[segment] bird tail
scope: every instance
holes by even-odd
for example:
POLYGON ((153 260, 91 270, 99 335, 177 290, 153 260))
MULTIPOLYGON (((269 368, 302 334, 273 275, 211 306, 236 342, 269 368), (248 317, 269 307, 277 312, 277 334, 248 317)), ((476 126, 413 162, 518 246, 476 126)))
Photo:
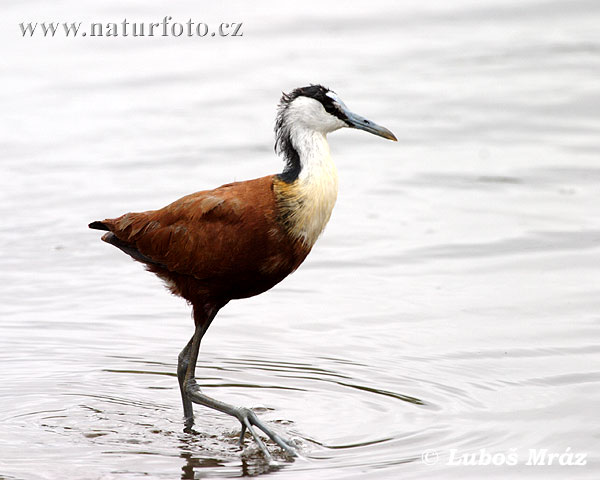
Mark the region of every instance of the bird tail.
POLYGON ((136 260, 146 264, 148 266, 154 266, 162 268, 167 268, 163 264, 154 260, 140 252, 134 244, 120 239, 112 232, 110 227, 104 222, 108 222, 112 223, 113 221, 109 219, 104 221, 95 221, 89 224, 88 228, 110 232, 103 235, 101 239, 105 242, 110 244, 118 248, 136 260))
POLYGON ((110 231, 109 227, 104 223, 101 221, 95 221, 91 223, 87 226, 91 229, 93 229, 105 231, 110 231))

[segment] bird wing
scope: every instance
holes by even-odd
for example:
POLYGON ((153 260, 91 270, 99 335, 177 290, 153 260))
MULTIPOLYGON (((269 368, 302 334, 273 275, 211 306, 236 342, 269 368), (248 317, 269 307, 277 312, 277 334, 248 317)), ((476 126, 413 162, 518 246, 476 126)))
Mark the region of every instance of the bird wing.
POLYGON ((275 218, 275 205, 271 177, 264 177, 256 180, 225 185, 214 190, 200 192, 186 196, 159 210, 137 213, 128 213, 115 219, 102 221, 117 238, 154 263, 162 266, 170 271, 202 279, 226 276, 232 270, 243 271, 245 264, 267 246, 273 225, 268 221, 275 218))

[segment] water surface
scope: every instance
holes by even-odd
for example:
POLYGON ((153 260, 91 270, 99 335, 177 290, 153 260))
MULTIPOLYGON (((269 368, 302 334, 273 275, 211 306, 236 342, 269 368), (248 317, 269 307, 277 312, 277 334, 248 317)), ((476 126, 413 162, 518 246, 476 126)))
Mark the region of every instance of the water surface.
POLYGON ((35 0, 4 7, 2 86, 0 206, 0 317, 0 477, 9 479, 70 478, 226 478, 269 473, 271 478, 597 478, 599 473, 600 255, 599 183, 600 121, 600 6, 592 1, 478 2, 344 2, 344 7, 304 1, 301 9, 275 2, 237 2, 220 7, 181 2, 171 6, 106 2, 99 11, 69 0, 50 8, 35 0), (272 447, 280 466, 267 466, 249 439, 243 452, 236 446, 239 424, 220 413, 196 407, 197 435, 184 433, 176 373, 176 356, 193 332, 186 303, 167 294, 161 283, 85 227, 91 220, 159 207, 189 192, 280 171, 282 163, 272 152, 275 106, 281 92, 312 81, 334 88, 352 109, 395 131, 398 145, 357 131, 336 132, 329 137, 340 175, 340 194, 330 225, 301 269, 271 291, 256 298, 231 303, 222 311, 203 341, 198 369, 199 385, 221 400, 254 408, 269 425, 295 442, 302 457, 291 462, 272 447), (159 21, 166 13, 179 20, 244 21, 244 37, 237 39, 154 38, 23 39, 17 26, 20 21, 159 21), (530 448, 587 453, 587 466, 526 466, 530 448), (452 448, 461 453, 519 454, 517 466, 448 466, 452 448), (437 451, 437 462, 423 463, 422 454, 437 451))

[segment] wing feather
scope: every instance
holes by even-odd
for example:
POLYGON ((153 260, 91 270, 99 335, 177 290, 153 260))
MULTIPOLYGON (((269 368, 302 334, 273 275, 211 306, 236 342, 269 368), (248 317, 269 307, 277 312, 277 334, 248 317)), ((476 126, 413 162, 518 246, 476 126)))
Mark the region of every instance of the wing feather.
POLYGON ((102 221, 118 239, 130 245, 154 262, 165 266, 169 271, 192 276, 198 279, 225 277, 234 271, 242 274, 251 267, 255 269, 259 256, 268 248, 272 237, 275 208, 271 177, 264 177, 256 180, 225 185, 214 190, 199 192, 182 198, 159 210, 139 213, 128 213, 118 218, 102 221))

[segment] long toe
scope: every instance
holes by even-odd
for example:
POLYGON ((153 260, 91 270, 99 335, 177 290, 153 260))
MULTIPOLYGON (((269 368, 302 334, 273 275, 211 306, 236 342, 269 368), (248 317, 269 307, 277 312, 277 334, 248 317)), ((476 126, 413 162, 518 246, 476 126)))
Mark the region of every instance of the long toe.
POLYGON ((239 414, 238 418, 242 425, 242 433, 240 437, 240 445, 242 445, 244 433, 246 429, 250 432, 256 442, 266 458, 271 461, 271 456, 262 440, 253 427, 256 427, 263 432, 275 443, 287 453, 292 456, 297 456, 296 452, 293 446, 286 440, 285 440, 262 423, 251 409, 247 408, 241 408, 237 410, 239 414))
POLYGON ((240 421, 242 428, 240 439, 240 445, 242 445, 245 431, 248 430, 267 459, 271 461, 271 456, 266 447, 263 441, 256 431, 257 428, 266 434, 266 435, 289 455, 293 457, 297 455, 292 445, 263 424, 252 410, 247 408, 238 408, 224 402, 219 401, 203 394, 200 390, 194 378, 191 378, 185 381, 183 390, 192 402, 208 407, 235 417, 240 421))

